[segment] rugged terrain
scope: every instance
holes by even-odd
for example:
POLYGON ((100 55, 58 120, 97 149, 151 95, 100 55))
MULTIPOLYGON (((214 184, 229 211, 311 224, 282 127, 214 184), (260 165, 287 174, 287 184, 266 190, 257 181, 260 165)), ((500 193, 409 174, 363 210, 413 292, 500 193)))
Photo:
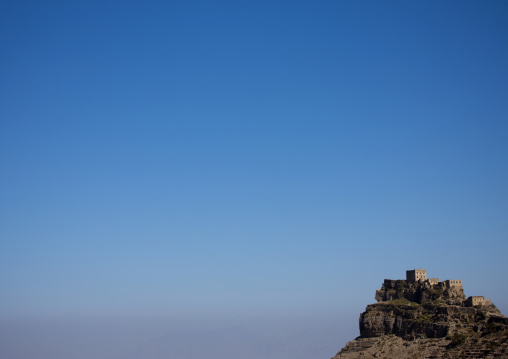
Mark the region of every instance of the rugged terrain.
POLYGON ((432 285, 429 281, 412 283, 405 280, 385 280, 381 290, 376 291, 376 299, 380 302, 366 306, 366 311, 360 315, 360 337, 348 343, 333 359, 345 358, 349 359, 360 358, 399 358, 403 359, 434 358, 508 358, 508 318, 502 315, 492 303, 467 307, 462 286, 450 288, 442 285, 432 285))

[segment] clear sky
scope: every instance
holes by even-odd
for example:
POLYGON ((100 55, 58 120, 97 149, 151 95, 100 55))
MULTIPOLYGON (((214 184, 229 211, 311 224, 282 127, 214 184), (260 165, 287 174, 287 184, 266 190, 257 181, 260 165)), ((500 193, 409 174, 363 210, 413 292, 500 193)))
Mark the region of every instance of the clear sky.
MULTIPOLYGON (((1 352, 6 359, 34 358, 26 350, 34 350, 40 358, 162 358, 176 348, 163 346, 182 335, 205 338, 210 329, 219 339, 231 335, 216 328, 247 328, 256 333, 282 335, 287 342, 300 345, 303 337, 316 339, 306 357, 331 357, 343 343, 358 335, 357 319, 385 278, 404 278, 406 268, 427 268, 430 277, 463 279, 466 295, 485 295, 508 315, 508 289, 506 285, 508 233, 508 1, 109 1, 101 0, 43 1, 5 0, 0 2, 0 312, 1 352)), ((179 358, 200 356, 193 345, 180 340, 179 358)), ((286 357, 274 351, 253 355, 258 358, 286 357)))

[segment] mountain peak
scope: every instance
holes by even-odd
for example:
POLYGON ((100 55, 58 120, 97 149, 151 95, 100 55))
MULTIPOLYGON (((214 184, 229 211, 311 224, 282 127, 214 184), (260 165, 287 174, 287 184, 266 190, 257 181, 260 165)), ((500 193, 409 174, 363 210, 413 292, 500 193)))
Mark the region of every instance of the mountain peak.
POLYGON ((379 302, 367 306, 366 311, 360 314, 360 337, 348 343, 334 358, 395 358, 454 358, 458 357, 471 358, 508 358, 508 318, 502 315, 490 299, 486 299, 482 296, 471 296, 467 298, 464 293, 462 280, 457 279, 441 281, 436 278, 427 279, 426 269, 407 270, 405 280, 385 279, 380 290, 376 291, 375 299, 379 302))

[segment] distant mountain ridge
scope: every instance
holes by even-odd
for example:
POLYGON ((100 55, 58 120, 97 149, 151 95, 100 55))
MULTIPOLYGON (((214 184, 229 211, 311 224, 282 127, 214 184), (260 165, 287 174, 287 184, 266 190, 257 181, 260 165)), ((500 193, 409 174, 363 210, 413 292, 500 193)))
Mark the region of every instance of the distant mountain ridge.
POLYGON ((420 359, 455 358, 508 358, 508 318, 501 314, 492 301, 480 296, 465 297, 461 280, 449 280, 441 282, 436 278, 426 279, 426 269, 407 270, 406 280, 395 280, 385 279, 381 289, 375 292, 378 303, 369 305, 360 316, 360 337, 348 343, 333 359, 380 358, 420 359))

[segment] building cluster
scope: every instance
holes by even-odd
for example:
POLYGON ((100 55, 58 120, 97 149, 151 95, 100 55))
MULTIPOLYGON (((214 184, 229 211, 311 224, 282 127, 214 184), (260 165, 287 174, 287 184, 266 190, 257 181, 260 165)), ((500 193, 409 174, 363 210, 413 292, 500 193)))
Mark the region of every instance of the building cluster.
POLYGON ((446 280, 440 283, 438 278, 427 278, 426 269, 415 269, 411 270, 406 270, 406 281, 412 283, 420 282, 424 282, 434 286, 435 285, 445 288, 453 288, 462 289, 462 280, 446 280))
MULTIPOLYGON (((412 283, 420 282, 427 283, 432 286, 437 286, 442 288, 453 289, 463 289, 462 280, 447 280, 440 282, 438 278, 431 278, 427 279, 427 274, 426 269, 415 269, 411 270, 406 270, 406 281, 412 283)), ((465 307, 472 307, 486 305, 491 305, 492 301, 482 296, 470 296, 463 302, 465 307)))

